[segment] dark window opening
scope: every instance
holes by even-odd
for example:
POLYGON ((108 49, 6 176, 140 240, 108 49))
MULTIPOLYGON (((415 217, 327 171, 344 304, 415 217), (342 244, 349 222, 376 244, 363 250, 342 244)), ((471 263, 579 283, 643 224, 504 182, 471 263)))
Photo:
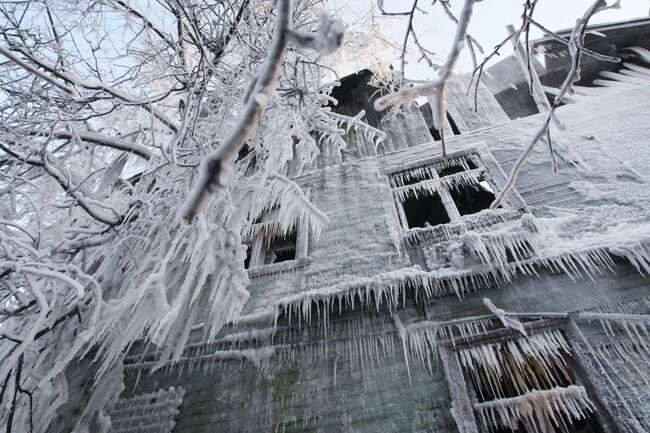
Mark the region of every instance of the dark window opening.
POLYGON ((283 237, 275 237, 271 239, 265 255, 264 264, 270 264, 283 262, 293 260, 296 258, 296 243, 297 237, 295 231, 283 237))
POLYGON ((429 131, 432 137, 435 141, 439 141, 441 140, 441 136, 439 131, 434 127, 433 127, 429 129, 429 131))
POLYGON ((246 244, 246 256, 244 261, 244 265, 245 269, 249 269, 250 267, 251 260, 252 254, 252 250, 253 246, 250 244, 246 244))
POLYGON ((447 111, 446 116, 447 120, 454 135, 459 135, 461 134, 455 122, 448 112, 447 111))
POLYGON ((455 189, 450 189, 450 193, 459 213, 461 216, 476 213, 489 208, 491 204, 495 199, 495 195, 494 192, 487 182, 483 181, 477 184, 464 186, 465 185, 459 186, 455 189))
POLYGON ((425 227, 427 224, 432 226, 449 223, 450 219, 439 195, 435 194, 416 197, 408 197, 403 203, 403 207, 409 228, 420 227, 425 227))

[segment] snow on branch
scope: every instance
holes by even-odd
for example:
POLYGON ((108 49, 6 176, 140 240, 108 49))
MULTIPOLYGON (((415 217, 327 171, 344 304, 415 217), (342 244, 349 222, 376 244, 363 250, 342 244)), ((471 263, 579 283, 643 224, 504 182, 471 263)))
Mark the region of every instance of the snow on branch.
MULTIPOLYGON (((472 13, 474 4, 478 0, 465 0, 461 13, 458 19, 455 36, 450 49, 447 59, 438 72, 438 76, 429 83, 403 87, 397 91, 381 97, 374 101, 374 108, 378 111, 382 111, 391 106, 400 104, 414 99, 421 96, 429 96, 433 117, 433 124, 436 129, 442 130, 446 121, 446 85, 460 56, 461 51, 465 46, 467 38, 467 31, 472 13)), ((446 152, 444 142, 442 144, 443 154, 446 158, 446 152)))
POLYGON ((511 328, 516 330, 522 334, 522 335, 526 336, 526 332, 522 323, 518 320, 507 316, 507 313, 503 310, 498 308, 493 304, 489 298, 484 298, 483 303, 502 323, 506 328, 511 328))
POLYGON ((531 141, 521 154, 515 163, 510 173, 506 183, 499 193, 489 208, 493 209, 497 208, 504 200, 514 187, 518 176, 537 143, 545 137, 553 153, 550 135, 550 122, 555 119, 555 111, 566 96, 573 93, 573 87, 576 82, 580 80, 580 62, 583 51, 584 38, 587 26, 592 16, 607 7, 606 0, 596 0, 587 10, 582 17, 578 19, 571 33, 568 43, 568 48, 571 61, 571 66, 560 89, 556 95, 551 108, 545 120, 531 141))
POLYGON ((16 55, 6 48, 0 45, 0 53, 24 69, 67 93, 69 95, 73 97, 79 97, 79 93, 75 89, 51 76, 44 73, 16 55))
POLYGON ((240 150, 254 131, 273 93, 283 61, 286 48, 289 41, 314 49, 322 53, 332 52, 341 44, 343 31, 342 24, 321 16, 321 27, 317 35, 310 37, 304 33, 292 31, 290 22, 291 0, 277 0, 277 15, 273 32, 273 41, 260 72, 251 84, 247 93, 248 97, 237 122, 223 142, 216 150, 202 158, 197 179, 181 210, 181 216, 186 223, 191 223, 194 219, 206 206, 213 193, 228 186, 232 180, 233 161, 240 150))

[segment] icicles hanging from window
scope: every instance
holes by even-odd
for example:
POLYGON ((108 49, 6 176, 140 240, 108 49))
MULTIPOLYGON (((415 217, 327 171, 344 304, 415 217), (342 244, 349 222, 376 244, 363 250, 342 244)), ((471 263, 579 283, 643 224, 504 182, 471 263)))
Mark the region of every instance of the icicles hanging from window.
POLYGON ((413 184, 395 187, 392 191, 400 201, 404 201, 410 197, 415 197, 431 195, 438 192, 443 188, 446 190, 457 189, 461 186, 470 186, 479 183, 484 173, 484 169, 473 169, 449 175, 444 177, 433 179, 425 179, 413 184))
POLYGON ((492 211, 473 215, 471 219, 459 221, 433 227, 423 228, 412 228, 405 234, 402 241, 407 246, 409 246, 426 243, 439 243, 453 239, 469 231, 482 231, 501 223, 519 220, 522 216, 522 212, 505 209, 496 209, 492 211))
POLYGON ((442 342, 450 342, 455 345, 456 339, 463 340, 469 337, 484 334, 495 326, 496 322, 493 318, 476 318, 469 320, 461 320, 449 322, 444 322, 424 321, 404 326, 395 313, 394 318, 398 333, 401 340, 405 359, 407 367, 411 356, 415 357, 420 363, 427 366, 430 371, 432 371, 434 361, 438 360, 438 344, 442 342))
POLYGON ((553 330, 520 338, 490 343, 457 350, 456 354, 461 365, 469 374, 477 390, 481 400, 497 399, 525 393, 537 389, 543 389, 566 384, 570 379, 566 366, 565 356, 570 354, 570 349, 565 339, 559 330, 553 330))
POLYGON ((514 431, 518 431, 521 423, 532 433, 548 433, 556 431, 569 432, 572 421, 577 420, 587 419, 590 413, 594 411, 594 407, 582 386, 571 385, 567 387, 558 387, 546 390, 535 390, 515 397, 474 404, 474 408, 480 422, 487 431, 501 427, 509 428, 514 431))
POLYGON ((650 276, 650 243, 647 241, 635 241, 629 244, 609 248, 610 253, 627 258, 630 262, 636 268, 639 273, 644 273, 648 276, 650 276))
POLYGON ((441 178, 445 176, 445 172, 451 169, 458 172, 467 171, 472 171, 478 169, 484 171, 483 165, 478 155, 473 152, 458 156, 424 163, 420 160, 406 166, 401 166, 399 171, 395 172, 391 176, 397 187, 401 187, 419 182, 425 180, 434 178, 435 174, 439 174, 441 178))

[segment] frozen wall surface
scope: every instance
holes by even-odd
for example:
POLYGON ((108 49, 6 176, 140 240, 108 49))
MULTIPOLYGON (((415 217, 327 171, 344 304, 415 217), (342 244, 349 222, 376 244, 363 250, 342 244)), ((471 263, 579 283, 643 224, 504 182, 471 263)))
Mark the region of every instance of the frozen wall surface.
POLYGON ((449 157, 443 160, 440 143, 416 106, 396 115, 369 113, 354 119, 360 109, 370 110, 367 72, 346 79, 347 99, 342 96, 335 113, 349 126, 344 150, 333 151, 324 143, 318 165, 293 178, 330 221, 317 239, 303 223, 281 242, 255 242, 260 234, 250 233, 251 245, 258 245, 257 259, 249 263, 250 295, 241 318, 208 344, 200 343, 201 323, 197 324, 195 344, 188 345, 179 361, 153 370, 158 355, 154 347, 135 347, 125 363, 125 399, 177 386, 186 390, 175 418, 174 432, 460 432, 641 432, 650 430, 650 284, 650 71, 637 64, 606 77, 608 84, 579 91, 556 112, 563 129, 553 127, 551 132, 559 173, 553 174, 548 144, 541 140, 518 178, 514 190, 499 209, 487 209, 516 160, 544 120, 545 112, 510 120, 488 89, 480 86, 477 112, 473 111, 473 95, 465 97, 466 78, 460 77, 449 88, 449 131, 443 131, 449 157))

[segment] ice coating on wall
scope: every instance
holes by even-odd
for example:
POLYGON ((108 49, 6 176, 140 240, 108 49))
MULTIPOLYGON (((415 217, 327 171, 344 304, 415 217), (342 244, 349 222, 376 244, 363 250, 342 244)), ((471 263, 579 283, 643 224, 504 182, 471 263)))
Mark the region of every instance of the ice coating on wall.
POLYGON ((156 392, 137 395, 132 397, 119 399, 107 413, 108 433, 171 433, 175 425, 174 419, 179 412, 178 408, 182 403, 185 392, 183 388, 171 387, 167 390, 162 389, 156 392))
MULTIPOLYGON (((642 118, 648 111, 649 87, 639 86, 563 106, 557 113, 561 120, 570 119, 559 140, 560 174, 551 177, 547 148, 536 150, 516 186, 520 198, 502 208, 470 214, 448 224, 410 229, 401 226, 395 207, 396 200, 473 183, 482 176, 496 190, 501 186, 518 152, 540 120, 536 115, 484 129, 465 130, 448 140, 449 160, 440 159, 440 149, 434 142, 388 151, 381 145, 367 155, 354 154, 349 143, 329 143, 331 154, 324 168, 306 168, 295 179, 326 218, 318 239, 309 238, 306 258, 265 272, 250 272, 249 297, 236 326, 228 326, 209 343, 191 339, 177 360, 166 362, 155 378, 218 376, 236 388, 238 374, 253 381, 255 391, 221 389, 220 397, 261 402, 260 418, 238 426, 235 431, 253 431, 272 426, 279 431, 369 431, 361 424, 395 404, 396 393, 370 402, 364 393, 381 389, 381 381, 393 376, 424 401, 426 393, 472 393, 490 392, 495 398, 472 401, 465 407, 456 397, 448 399, 444 411, 448 417, 452 402, 454 416, 464 424, 469 417, 484 429, 530 424, 532 431, 567 430, 568 424, 591 416, 602 407, 603 382, 575 383, 576 372, 595 368, 576 355, 593 355, 612 378, 620 372, 622 382, 615 382, 621 396, 637 412, 646 406, 648 309, 642 299, 647 287, 650 234, 646 180, 650 169, 643 146, 609 132, 616 127, 646 141, 650 130, 642 118), (433 376, 449 372, 454 361, 467 375, 467 383, 435 382, 437 387, 424 390, 423 372, 433 376), (453 163, 464 164, 464 171, 444 182, 431 180, 432 173, 453 163), (504 327, 496 311, 523 323, 529 337, 504 327), (574 322, 594 349, 576 350, 578 340, 566 330, 574 322), (508 395, 500 378, 516 384, 517 396, 508 395), (551 323, 555 326, 543 332, 529 332, 530 326, 551 323), (366 410, 348 408, 346 403, 355 401, 366 410), (487 308, 482 299, 490 297, 496 309, 487 308)), ((159 357, 153 349, 127 357, 127 372, 142 384, 159 357)), ((380 431, 419 431, 406 420, 387 421, 380 431)), ((269 224, 245 230, 277 230, 269 224)), ((441 412, 431 412, 432 419, 442 419, 441 412)), ((354 128, 347 130, 346 141, 355 134, 354 128)))

